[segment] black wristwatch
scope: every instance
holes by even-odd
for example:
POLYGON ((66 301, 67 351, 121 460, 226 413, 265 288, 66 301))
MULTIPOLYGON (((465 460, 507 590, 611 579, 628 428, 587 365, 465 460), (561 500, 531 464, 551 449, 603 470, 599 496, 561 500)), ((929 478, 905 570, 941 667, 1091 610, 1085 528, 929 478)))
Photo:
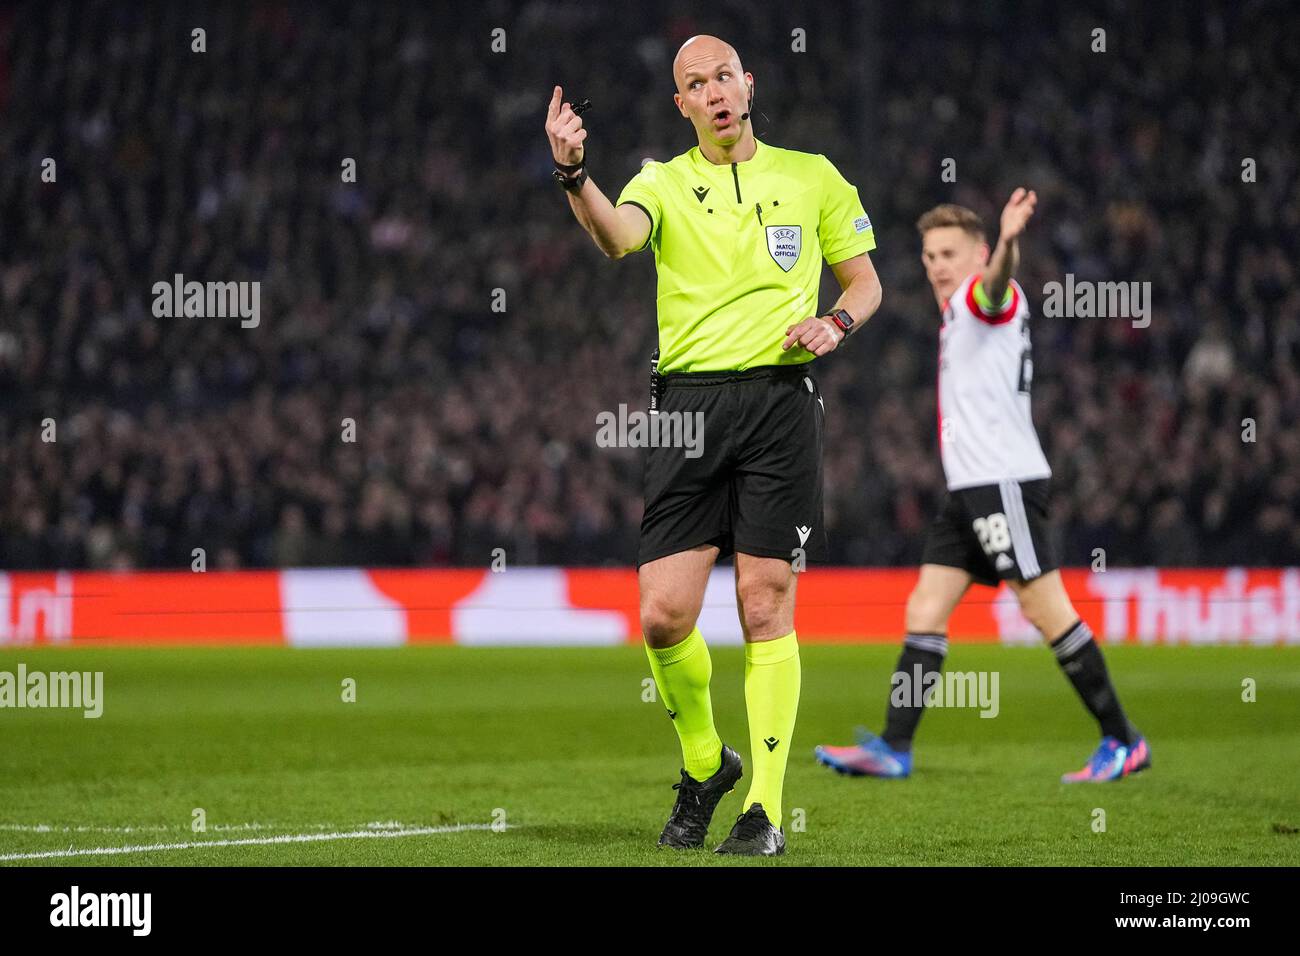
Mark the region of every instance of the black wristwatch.
POLYGON ((576 174, 570 175, 558 168, 553 173, 554 179, 567 191, 579 191, 588 178, 585 165, 578 165, 576 174))
POLYGON ((845 309, 838 309, 824 317, 830 319, 847 337, 854 325, 854 320, 845 309))

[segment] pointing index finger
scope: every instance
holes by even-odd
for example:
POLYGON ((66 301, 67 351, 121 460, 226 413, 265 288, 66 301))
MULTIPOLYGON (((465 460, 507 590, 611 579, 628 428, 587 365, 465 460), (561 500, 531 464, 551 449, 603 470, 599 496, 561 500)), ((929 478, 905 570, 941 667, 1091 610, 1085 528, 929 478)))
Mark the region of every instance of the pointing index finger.
POLYGON ((787 328, 787 333, 782 345, 782 350, 787 350, 800 340, 802 336, 801 330, 807 320, 806 319, 787 328))
POLYGON ((552 98, 548 107, 548 120, 554 120, 558 115, 562 94, 562 88, 557 85, 554 89, 552 98))

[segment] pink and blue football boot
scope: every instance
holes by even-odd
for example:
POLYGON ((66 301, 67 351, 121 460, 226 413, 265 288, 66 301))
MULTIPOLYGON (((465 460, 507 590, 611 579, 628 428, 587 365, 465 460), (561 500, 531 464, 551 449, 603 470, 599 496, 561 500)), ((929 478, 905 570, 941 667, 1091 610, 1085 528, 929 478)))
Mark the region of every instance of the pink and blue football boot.
POLYGON ((1150 751, 1144 737, 1139 735, 1131 746, 1127 746, 1113 736, 1105 736, 1096 750, 1081 770, 1063 775, 1061 781, 1066 783, 1115 781, 1151 767, 1150 751))
POLYGON ((871 776, 892 779, 902 779, 910 776, 912 757, 910 752, 895 751, 881 738, 860 727, 855 730, 858 743, 853 746, 817 746, 814 751, 816 760, 840 773, 853 776, 871 776))

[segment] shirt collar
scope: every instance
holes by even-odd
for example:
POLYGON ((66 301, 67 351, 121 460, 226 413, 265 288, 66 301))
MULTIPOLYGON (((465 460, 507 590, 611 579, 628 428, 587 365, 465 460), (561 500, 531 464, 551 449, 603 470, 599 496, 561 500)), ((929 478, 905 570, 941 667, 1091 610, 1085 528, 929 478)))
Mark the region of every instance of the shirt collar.
MULTIPOLYGON (((745 171, 756 170, 766 165, 770 155, 770 149, 755 136, 755 153, 749 160, 740 161, 737 165, 745 171)), ((694 161, 699 165, 715 169, 729 169, 731 164, 714 164, 705 157, 697 145, 693 150, 694 161)))

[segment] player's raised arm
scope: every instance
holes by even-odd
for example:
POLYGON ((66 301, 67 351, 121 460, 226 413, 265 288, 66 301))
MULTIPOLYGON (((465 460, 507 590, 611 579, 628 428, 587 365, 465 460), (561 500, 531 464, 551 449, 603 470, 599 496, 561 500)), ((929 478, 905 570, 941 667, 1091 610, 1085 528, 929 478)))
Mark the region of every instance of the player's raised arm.
POLYGON ((556 177, 565 190, 575 216, 605 255, 615 259, 644 246, 652 226, 648 215, 636 205, 626 204, 615 207, 587 176, 583 143, 587 135, 580 116, 573 111, 571 104, 562 100, 562 88, 556 85, 547 112, 546 129, 557 168, 556 177))
POLYGON ((995 249, 983 274, 981 285, 988 302, 995 305, 1003 300, 1011 278, 1017 268, 1019 259, 1018 240, 1034 210, 1036 202, 1036 192, 1022 188, 1015 189, 1001 215, 999 238, 995 249))

